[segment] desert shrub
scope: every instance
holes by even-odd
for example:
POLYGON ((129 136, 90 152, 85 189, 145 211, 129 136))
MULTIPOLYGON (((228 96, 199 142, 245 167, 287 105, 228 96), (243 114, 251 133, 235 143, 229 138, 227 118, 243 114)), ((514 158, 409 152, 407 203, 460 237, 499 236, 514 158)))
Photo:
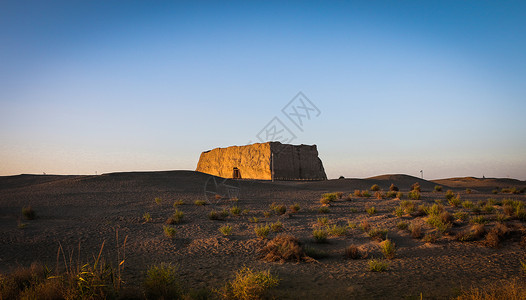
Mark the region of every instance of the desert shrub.
POLYGON ((497 189, 492 190, 492 194, 498 194, 499 192, 499 188, 495 188, 497 189))
POLYGON ((294 203, 294 204, 289 207, 291 208, 289 208, 291 212, 296 213, 300 210, 300 205, 298 203, 294 203))
POLYGON ((193 203, 198 206, 203 206, 207 204, 207 202, 203 200, 197 200, 193 203))
POLYGON ((237 197, 232 197, 230 200, 235 203, 237 203, 239 200, 239 198, 237 197))
POLYGON ((360 190, 355 190, 354 192, 354 196, 358 197, 362 197, 362 194, 360 190))
POLYGON ((393 184, 391 184, 389 188, 389 191, 393 191, 398 192, 399 190, 399 188, 393 184))
POLYGON ((401 199, 403 198, 403 193, 401 192, 397 192, 396 198, 401 199))
POLYGON ((457 212, 453 214, 454 219, 460 221, 464 221, 468 219, 469 215, 468 213, 464 212, 457 212))
POLYGON ((374 192, 379 191, 380 191, 380 187, 376 184, 372 185, 370 189, 372 191, 376 191, 374 192))
POLYGON ((495 207, 492 205, 488 203, 486 203, 483 207, 482 205, 482 210, 487 213, 493 213, 495 211, 495 207))
POLYGON ((283 226, 282 222, 278 220, 279 221, 273 222, 275 223, 270 224, 271 230, 274 232, 278 232, 282 230, 283 226))
POLYGON ((223 209, 219 214, 222 219, 223 217, 223 219, 228 217, 230 214, 230 213, 227 209, 223 209))
POLYGON ((437 232, 432 232, 430 233, 426 233, 423 238, 422 240, 427 243, 434 243, 440 238, 440 234, 437 232))
POLYGON ((328 257, 329 255, 327 252, 321 249, 315 248, 316 247, 305 246, 304 249, 305 254, 309 257, 310 257, 314 259, 322 259, 328 257))
POLYGON ((400 202, 401 207, 403 207, 405 212, 405 213, 410 214, 414 212, 415 210, 415 203, 413 201, 405 200, 400 202))
POLYGON ((371 195, 367 190, 365 190, 361 192, 362 197, 368 198, 372 196, 371 195))
POLYGON ((330 213, 330 209, 328 207, 324 206, 320 207, 318 210, 318 212, 321 213, 325 214, 330 213))
POLYGON ((225 236, 229 236, 231 233, 233 228, 231 227, 233 226, 228 225, 224 225, 219 228, 219 231, 225 236))
POLYGON ((439 205, 442 205, 443 204, 443 200, 441 199, 438 199, 434 200, 435 203, 439 205))
POLYGON ((451 190, 447 190, 445 196, 446 200, 448 200, 448 201, 454 197, 455 197, 455 195, 453 191, 451 190))
POLYGON ((510 218, 504 214, 497 214, 496 216, 496 220, 501 223, 506 221, 510 218))
POLYGON ((517 209, 516 214, 517 218, 521 221, 526 222, 526 209, 517 209))
POLYGON ((340 194, 336 193, 326 193, 322 195, 321 200, 325 200, 328 203, 335 201, 339 198, 338 195, 340 194))
POLYGON ((388 270, 389 265, 386 261, 375 259, 373 259, 368 261, 368 266, 370 271, 375 272, 382 272, 388 270))
POLYGON ((427 212, 429 208, 424 204, 422 204, 417 207, 411 215, 415 217, 423 216, 427 215, 427 212))
POLYGON ((353 222, 349 221, 348 222, 348 227, 351 229, 353 229, 357 227, 357 224, 353 222))
POLYGON ((145 222, 150 222, 151 220, 151 215, 147 212, 143 214, 143 218, 145 222))
POLYGON ((263 212, 264 217, 266 218, 270 218, 272 216, 272 212, 268 211, 264 211, 266 212, 263 212))
POLYGON ((330 235, 333 236, 345 236, 347 233, 347 227, 345 226, 341 226, 334 224, 336 225, 331 226, 327 226, 327 230, 330 235))
POLYGON ((251 217, 253 218, 249 218, 249 222, 254 223, 258 223, 259 221, 260 220, 256 217, 251 217))
POLYGON ((263 271, 257 272, 244 266, 242 269, 236 272, 234 279, 226 283, 224 287, 223 287, 215 292, 223 299, 235 299, 244 300, 263 299, 269 289, 278 285, 279 283, 279 278, 268 271, 263 271))
POLYGON ((425 211, 427 215, 434 216, 438 216, 444 210, 442 206, 437 204, 433 204, 432 206, 426 208, 425 211))
POLYGON ((437 192, 441 192, 442 190, 442 186, 438 185, 437 184, 434 188, 434 191, 437 192))
POLYGON ((396 250, 395 245, 391 240, 387 239, 380 243, 381 250, 383 254, 386 259, 392 259, 396 256, 395 255, 396 250))
POLYGON ((158 197, 157 196, 154 200, 157 205, 158 205, 162 204, 162 200, 163 202, 162 198, 158 197))
POLYGON ((409 199, 415 200, 419 200, 421 197, 420 191, 416 190, 411 190, 408 194, 409 199))
POLYGON ((271 230, 270 226, 268 224, 264 224, 266 225, 255 226, 254 230, 256 234, 259 238, 263 239, 267 238, 267 237, 271 230))
POLYGON ((411 190, 414 191, 416 191, 421 192, 421 188, 419 184, 420 183, 415 183, 411 186, 411 190))
POLYGON ((220 215, 217 211, 213 210, 211 210, 208 214, 208 219, 213 220, 217 220, 221 219, 220 216, 220 215))
POLYGON ((413 223, 409 225, 409 229, 411 234, 411 237, 416 239, 421 237, 422 231, 421 226, 415 223, 413 223))
POLYGON ((509 188, 502 188, 501 191, 503 193, 514 194, 518 194, 520 193, 520 189, 519 191, 516 187, 513 187, 509 188))
POLYGON ((320 200, 320 204, 325 205, 330 205, 330 201, 328 199, 322 198, 320 200))
POLYGON ((367 255, 361 251, 360 250, 357 246, 353 245, 351 245, 344 249, 344 257, 345 257, 349 259, 356 259, 365 258, 367 255))
POLYGON ((368 232, 370 228, 370 224, 365 220, 361 221, 361 222, 359 226, 362 231, 367 232, 368 232))
MULTIPOLYGON (((19 267, 8 274, 0 274, 0 299, 22 299, 23 294, 31 294, 27 291, 33 290, 43 283, 48 276, 48 273, 44 267, 39 264, 33 263, 29 268, 25 267, 19 267)), ((57 296, 58 299, 61 295, 60 290, 57 296)), ((39 299, 36 296, 32 299, 39 299)), ((33 298, 28 297, 29 300, 33 298)))
POLYGON ((337 195, 338 199, 342 199, 344 193, 342 192, 336 192, 335 194, 337 195))
POLYGON ((473 217, 470 221, 471 223, 476 224, 483 224, 487 223, 487 221, 484 216, 475 216, 477 217, 473 217))
POLYGON ((308 256, 302 248, 300 242, 294 237, 290 235, 279 235, 270 241, 269 241, 265 247, 260 250, 261 258, 266 261, 271 262, 280 261, 278 262, 293 261, 299 262, 302 261, 306 261, 310 262, 313 261, 311 257, 308 256))
POLYGON ((368 208, 367 207, 366 211, 369 215, 373 215, 377 213, 377 211, 375 207, 373 206, 372 206, 368 208))
POLYGON ((166 223, 171 225, 174 224, 179 224, 182 220, 184 218, 184 214, 182 211, 178 210, 176 210, 172 216, 166 221, 166 223))
POLYGON ((473 225, 469 230, 465 230, 463 231, 458 233, 455 237, 458 241, 462 241, 463 242, 468 241, 472 241, 480 239, 484 234, 485 232, 485 228, 483 224, 476 224, 478 225, 473 225))
POLYGON ((400 222, 397 224, 397 228, 401 230, 406 230, 408 228, 408 224, 405 222, 400 222))
POLYGON ((328 237, 328 233, 326 230, 322 229, 314 229, 312 233, 313 237, 315 242, 320 243, 324 243, 326 242, 328 237))
POLYGON ((487 201, 487 203, 493 206, 498 205, 500 206, 502 203, 501 201, 494 198, 488 198, 487 201))
POLYGON ((443 223, 451 223, 454 219, 450 212, 444 211, 440 214, 440 218, 443 223))
POLYGON ((383 228, 376 228, 369 230, 367 233, 370 238, 378 240, 383 240, 387 239, 388 230, 383 228))
POLYGON ((462 204, 463 207, 469 209, 473 208, 474 206, 473 202, 469 201, 465 200, 467 201, 463 201, 462 204))
POLYGON ((384 194, 382 192, 378 191, 377 190, 374 194, 375 198, 379 200, 384 199, 384 194))
POLYGON ((322 226, 324 226, 328 225, 329 221, 327 217, 322 217, 320 218, 321 217, 317 218, 317 223, 322 226))
POLYGON ((471 212, 475 214, 480 214, 482 211, 480 207, 478 206, 473 206, 475 207, 471 208, 471 212))
POLYGON ((434 227, 442 233, 443 233, 450 229, 451 228, 451 224, 447 222, 444 222, 442 218, 441 217, 436 215, 432 215, 427 219, 427 223, 434 227))
POLYGON ((467 194, 471 194, 472 192, 472 190, 468 188, 467 187, 465 191, 467 194))
POLYGON ((502 224, 497 224, 489 231, 484 240, 484 245, 488 247, 494 248, 498 247, 503 236, 507 234, 509 230, 507 226, 502 224))
POLYGON ((234 205, 230 210, 230 211, 233 215, 237 215, 241 214, 242 210, 236 205, 234 205))
POLYGON ((514 212, 514 208, 510 205, 506 204, 503 207, 503 212, 508 216, 512 216, 514 212))
POLYGON ((352 213, 357 213, 358 211, 356 208, 352 207, 350 209, 351 214, 352 213))
POLYGON ((177 232, 176 229, 170 226, 163 226, 163 230, 165 235, 166 236, 170 238, 174 238, 177 232))
POLYGON ((178 271, 176 267, 170 264, 160 263, 162 264, 150 267, 147 271, 144 283, 144 288, 147 299, 180 299, 183 293, 179 278, 177 274, 178 271))
POLYGON ((448 204, 453 207, 457 207, 461 204, 460 195, 456 196, 458 197, 453 197, 448 200, 448 204))
POLYGON ((504 299, 511 300, 517 300, 526 299, 526 286, 518 281, 516 280, 506 280, 501 282, 492 282, 492 283, 483 285, 483 287, 472 287, 469 289, 463 289, 458 297, 452 299, 454 300, 500 300, 504 299))
POLYGON ((22 213, 23 217, 27 220, 32 220, 36 218, 36 214, 32 207, 29 204, 28 206, 24 206, 22 209, 22 213))
POLYGON ((396 198, 397 196, 397 192, 395 191, 388 191, 387 193, 386 191, 385 197, 388 198, 396 198))
POLYGON ((184 201, 182 200, 175 200, 173 206, 175 208, 176 208, 180 205, 184 205, 184 201))
POLYGON ((397 217, 402 217, 404 214, 404 208, 402 206, 398 206, 400 207, 395 208, 394 213, 397 217))

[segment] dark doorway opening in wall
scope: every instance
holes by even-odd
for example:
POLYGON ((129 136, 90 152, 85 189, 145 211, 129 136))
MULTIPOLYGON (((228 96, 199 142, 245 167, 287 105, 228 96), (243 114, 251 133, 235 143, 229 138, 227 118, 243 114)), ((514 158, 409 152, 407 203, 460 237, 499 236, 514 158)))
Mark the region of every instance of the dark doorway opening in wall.
POLYGON ((240 172, 240 170, 236 167, 233 168, 233 173, 232 178, 235 179, 240 179, 242 178, 240 172))

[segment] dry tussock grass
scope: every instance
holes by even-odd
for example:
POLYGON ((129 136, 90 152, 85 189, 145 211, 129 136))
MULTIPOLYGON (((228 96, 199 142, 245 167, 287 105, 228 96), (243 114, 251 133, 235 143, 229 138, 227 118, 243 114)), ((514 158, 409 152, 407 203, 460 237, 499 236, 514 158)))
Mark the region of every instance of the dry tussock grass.
POLYGON ((526 285, 516 280, 514 280, 507 282, 502 282, 491 284, 483 288, 477 288, 473 287, 468 290, 462 291, 460 296, 453 299, 456 300, 499 300, 503 299, 512 300, 519 300, 526 299, 526 285))
POLYGON ((282 234, 284 235, 279 235, 267 243, 267 245, 262 249, 260 251, 262 255, 262 259, 269 262, 275 262, 277 261, 282 263, 286 261, 294 261, 298 262, 302 261, 309 262, 314 262, 315 260, 307 255, 303 249, 299 241, 294 237, 290 235, 282 234))

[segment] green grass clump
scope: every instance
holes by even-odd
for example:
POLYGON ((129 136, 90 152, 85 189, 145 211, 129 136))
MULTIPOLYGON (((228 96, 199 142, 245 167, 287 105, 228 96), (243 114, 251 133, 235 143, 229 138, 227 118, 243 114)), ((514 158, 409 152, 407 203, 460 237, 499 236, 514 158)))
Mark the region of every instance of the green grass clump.
POLYGON ((207 202, 203 200, 197 200, 193 203, 198 206, 203 206, 207 204, 207 202))
POLYGON ((255 217, 251 217, 253 218, 249 218, 249 222, 254 223, 258 223, 259 222, 259 218, 255 217))
POLYGON ((366 211, 369 215, 373 215, 377 213, 377 209, 373 206, 372 206, 368 208, 367 207, 366 211))
POLYGON ((331 226, 327 226, 327 230, 330 235, 333 236, 345 236, 347 233, 347 227, 345 226, 341 226, 334 224, 336 225, 331 226))
POLYGON ((434 188, 434 191, 437 192, 441 192, 442 190, 442 186, 438 185, 437 184, 434 188))
POLYGON ((390 191, 398 192, 399 190, 399 188, 393 184, 391 184, 389 188, 389 192, 390 191))
POLYGON ((270 226, 267 224, 263 225, 257 226, 254 228, 254 230, 256 234, 259 238, 264 239, 268 236, 271 230, 270 226))
POLYGON ((474 206, 473 202, 471 201, 466 201, 468 200, 464 201, 463 201, 461 205, 462 205, 462 207, 469 209, 473 208, 474 206))
POLYGON ((143 214, 143 218, 145 222, 150 222, 151 220, 151 215, 147 212, 143 214))
POLYGON ((397 192, 396 198, 401 199, 403 198, 403 193, 401 192, 397 192))
POLYGON ((453 207, 458 207, 461 203, 460 196, 456 196, 458 197, 453 197, 448 200, 449 205, 453 207))
POLYGON ((158 197, 157 196, 154 200, 157 205, 158 205, 162 204, 162 200, 163 202, 162 198, 158 197))
POLYGON ((380 243, 381 250, 383 254, 386 259, 392 259, 396 256, 395 255, 396 250, 395 245, 391 240, 387 239, 380 243))
POLYGON ((443 233, 450 229, 451 227, 451 223, 445 222, 441 217, 436 215, 432 215, 427 219, 427 223, 434 227, 438 230, 443 233))
POLYGON ((176 208, 180 205, 184 205, 184 201, 182 200, 175 200, 173 206, 175 208, 176 208))
POLYGON ((220 217, 223 218, 227 218, 230 214, 230 213, 227 209, 223 209, 220 213, 220 217))
POLYGON ((36 214, 32 207, 29 204, 28 206, 24 206, 22 209, 22 213, 23 217, 27 220, 32 220, 36 218, 36 214))
POLYGON ((492 205, 488 203, 485 204, 485 205, 481 207, 482 210, 487 213, 493 213, 495 211, 495 207, 492 205))
POLYGON ((254 271, 247 267, 243 267, 242 269, 236 272, 234 279, 226 283, 224 287, 216 291, 221 299, 237 299, 241 300, 264 299, 266 294, 270 288, 277 286, 279 283, 279 278, 268 271, 254 271))
POLYGON ((322 229, 317 229, 313 230, 312 234, 315 241, 315 242, 319 243, 323 243, 327 241, 328 236, 328 232, 326 230, 322 229))
POLYGON ((170 226, 163 226, 163 230, 165 235, 166 236, 170 238, 174 238, 177 232, 176 229, 170 226))
POLYGON ((282 230, 283 229, 283 225, 282 222, 278 220, 279 221, 273 222, 275 223, 270 224, 271 230, 274 232, 278 232, 282 230))
POLYGON ((526 209, 517 209, 516 213, 517 219, 518 219, 523 222, 526 222, 526 209))
POLYGON ((353 222, 349 221, 348 222, 348 228, 353 229, 357 227, 357 224, 353 222))
POLYGON ((178 274, 177 267, 170 264, 160 263, 162 264, 150 267, 147 271, 145 280, 143 285, 147 299, 179 299, 183 296, 183 291, 178 274))
POLYGON ((380 191, 380 187, 376 184, 372 185, 370 189, 372 191, 376 191, 374 192, 379 191, 380 191))
POLYGON ((326 193, 322 195, 321 200, 325 200, 328 203, 336 201, 339 197, 338 198, 338 193, 326 193))
POLYGON ((225 236, 229 236, 231 233, 233 228, 231 227, 233 226, 228 225, 224 225, 219 228, 219 231, 225 236))
POLYGON ((411 190, 408 194, 409 199, 414 200, 419 200, 421 198, 421 194, 420 191, 416 190, 411 190))
POLYGON ((389 264, 385 261, 380 260, 376 259, 373 259, 368 261, 368 266, 370 271, 375 272, 382 272, 388 270, 389 264))
POLYGON ((230 210, 230 211, 233 215, 237 215, 241 214, 242 210, 237 206, 233 206, 230 210))
POLYGON ((366 191, 362 191, 361 193, 361 196, 367 198, 371 197, 371 194, 369 192, 365 190, 366 191))
POLYGON ((388 198, 396 198, 398 193, 399 192, 393 191, 388 191, 387 193, 386 191, 385 197, 388 198))
POLYGON ((330 213, 330 209, 328 207, 324 206, 320 207, 318 210, 318 212, 321 213, 325 214, 330 213))
POLYGON ((179 224, 182 220, 184 218, 184 214, 183 212, 179 210, 175 210, 174 214, 165 222, 168 224, 179 224))

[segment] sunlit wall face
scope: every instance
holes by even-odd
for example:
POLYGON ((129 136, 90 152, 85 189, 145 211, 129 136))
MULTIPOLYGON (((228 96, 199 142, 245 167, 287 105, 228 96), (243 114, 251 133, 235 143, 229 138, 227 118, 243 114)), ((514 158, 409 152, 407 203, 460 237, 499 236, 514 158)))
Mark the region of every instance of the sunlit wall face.
POLYGON ((140 170, 195 169, 200 152, 214 147, 245 144, 259 141, 257 134, 276 116, 295 134, 294 144, 316 144, 329 177, 364 177, 388 173, 403 173, 419 176, 422 169, 426 178, 461 176, 511 177, 526 179, 526 119, 524 115, 526 108, 526 5, 520 2, 493 3, 472 1, 424 3, 420 2, 298 3, 160 3, 90 1, 82 2, 3 1, 0 17, 0 175, 31 173, 91 174, 106 172, 140 170), (309 119, 300 130, 284 116, 282 109, 301 90, 322 113, 309 119))

